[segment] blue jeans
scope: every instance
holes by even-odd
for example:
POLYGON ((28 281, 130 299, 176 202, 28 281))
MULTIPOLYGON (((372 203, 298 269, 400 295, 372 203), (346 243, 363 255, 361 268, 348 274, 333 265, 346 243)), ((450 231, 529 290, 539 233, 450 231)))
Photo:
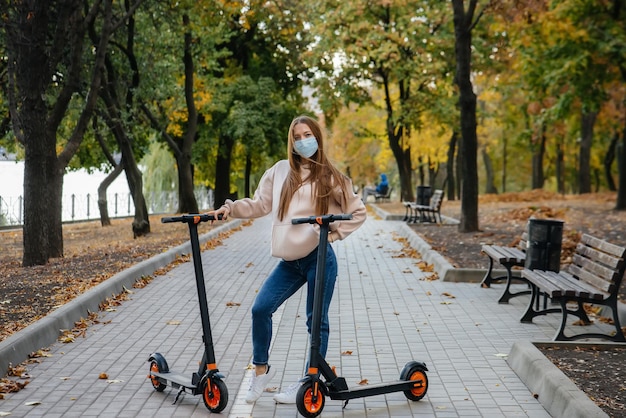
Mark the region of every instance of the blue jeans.
MULTIPOLYGON (((292 261, 281 260, 263 284, 252 306, 252 323, 253 365, 267 365, 269 358, 269 351, 272 334, 272 316, 282 304, 305 284, 307 284, 306 323, 309 334, 311 330, 317 256, 317 249, 308 255, 298 260, 292 261)), ((327 351, 329 332, 329 322, 328 315, 329 307, 333 294, 337 273, 337 262, 335 254, 330 244, 328 246, 326 261, 324 298, 322 313, 321 329, 320 354, 325 357, 327 351)))

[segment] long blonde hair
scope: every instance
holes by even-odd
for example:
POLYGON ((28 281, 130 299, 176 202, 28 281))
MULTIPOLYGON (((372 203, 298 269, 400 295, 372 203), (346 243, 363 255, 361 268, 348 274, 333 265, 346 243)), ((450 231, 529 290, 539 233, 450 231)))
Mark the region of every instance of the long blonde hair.
POLYGON ((291 169, 282 189, 279 203, 278 218, 283 220, 295 191, 306 181, 310 179, 315 195, 315 215, 321 215, 328 214, 329 202, 333 188, 340 186, 344 200, 347 200, 346 176, 334 167, 327 157, 324 151, 323 131, 318 122, 309 116, 303 115, 295 118, 290 125, 288 136, 288 158, 291 169), (311 158, 307 159, 294 152, 294 130, 295 126, 302 123, 306 124, 317 140, 318 150, 311 158), (300 169, 303 163, 310 163, 310 174, 308 178, 302 179, 300 175, 300 169))

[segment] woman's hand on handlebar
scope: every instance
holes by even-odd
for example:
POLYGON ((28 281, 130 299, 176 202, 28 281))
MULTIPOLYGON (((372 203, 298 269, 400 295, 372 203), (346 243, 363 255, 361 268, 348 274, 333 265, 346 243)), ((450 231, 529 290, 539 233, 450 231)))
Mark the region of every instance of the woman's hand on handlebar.
POLYGON ((214 211, 209 213, 214 215, 217 219, 220 214, 222 216, 221 219, 226 221, 230 212, 227 206, 223 206, 214 211))

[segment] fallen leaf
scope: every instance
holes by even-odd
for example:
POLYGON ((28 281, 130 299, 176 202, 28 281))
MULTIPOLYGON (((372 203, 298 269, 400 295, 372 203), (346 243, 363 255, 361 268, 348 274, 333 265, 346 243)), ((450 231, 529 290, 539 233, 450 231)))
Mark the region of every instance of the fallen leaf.
POLYGON ((352 355, 353 351, 349 350, 347 350, 343 352, 342 351, 341 355, 352 355))
POLYGON ((122 383, 123 381, 124 380, 114 379, 109 379, 111 380, 107 380, 106 383, 111 384, 118 383, 122 383))
POLYGON ((442 295, 447 297, 450 298, 454 298, 456 297, 448 292, 443 292, 442 295))
POLYGON ((52 354, 51 354, 45 350, 39 350, 35 352, 32 352, 29 356, 29 358, 51 357, 52 357, 52 354))
POLYGON ((368 384, 368 380, 366 379, 361 380, 358 384, 361 385, 366 385, 368 384))
POLYGON ((241 303, 235 302, 230 301, 232 302, 227 302, 226 305, 227 307, 240 306, 241 306, 241 303))
POLYGON ((108 377, 108 374, 103 372, 104 373, 100 373, 99 375, 99 379, 108 379, 109 375, 108 377))
POLYGON ((498 354, 494 354, 494 356, 504 358, 504 357, 508 357, 508 354, 502 353, 496 353, 498 354))
POLYGON ((170 320, 165 323, 168 325, 180 325, 181 323, 181 321, 179 320, 170 320))
POLYGON ((33 406, 40 405, 41 403, 41 401, 31 401, 24 403, 24 405, 29 406, 33 406))

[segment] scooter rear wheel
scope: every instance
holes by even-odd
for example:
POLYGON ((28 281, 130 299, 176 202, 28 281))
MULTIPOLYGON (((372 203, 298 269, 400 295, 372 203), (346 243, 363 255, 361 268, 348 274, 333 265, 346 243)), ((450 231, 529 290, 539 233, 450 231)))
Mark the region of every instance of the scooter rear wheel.
MULTIPOLYGON (((151 375, 150 378, 151 383, 154 389, 158 392, 162 392, 167 386, 167 385, 163 383, 156 377, 151 375)), ((153 372, 160 372, 159 366, 156 360, 152 360, 150 364, 150 371, 153 372)))
POLYGON ((426 372, 427 369, 422 365, 418 363, 406 365, 410 367, 405 369, 401 374, 400 379, 407 381, 419 380, 423 383, 414 385, 413 389, 407 390, 403 392, 408 399, 414 401, 419 401, 425 396, 428 388, 428 380, 426 372))
POLYGON ((228 402, 228 392, 226 384, 220 379, 214 379, 216 378, 210 380, 209 384, 205 383, 202 392, 203 400, 206 407, 213 413, 218 413, 225 409, 228 402))
POLYGON ((313 391, 313 381, 307 381, 301 385, 296 396, 297 409, 301 415, 307 418, 311 418, 320 415, 324 407, 325 401, 324 393, 322 388, 318 388, 316 401, 313 400, 314 389, 313 391))

